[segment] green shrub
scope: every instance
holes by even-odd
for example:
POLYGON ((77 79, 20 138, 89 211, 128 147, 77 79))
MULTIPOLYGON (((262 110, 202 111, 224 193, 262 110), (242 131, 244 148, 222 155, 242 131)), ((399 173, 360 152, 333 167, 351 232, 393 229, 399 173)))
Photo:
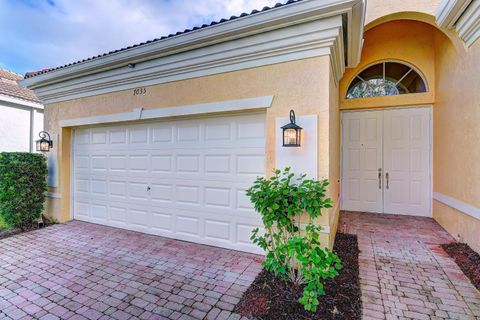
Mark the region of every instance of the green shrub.
POLYGON ((44 207, 45 195, 47 188, 46 182, 47 174, 47 168, 45 156, 40 154, 21 152, 4 152, 0 154, 0 214, 7 225, 24 229, 31 227, 34 222, 40 217, 44 207))
POLYGON ((338 272, 342 267, 340 259, 327 248, 322 247, 319 238, 321 228, 313 222, 321 213, 321 209, 333 207, 331 199, 325 197, 328 180, 319 181, 305 179, 305 174, 295 179, 295 174, 291 172, 289 167, 283 171, 275 170, 275 175, 268 179, 261 177, 257 178, 252 187, 247 190, 247 194, 250 198, 257 212, 261 214, 265 230, 265 234, 260 234, 258 228, 253 231, 251 240, 266 252, 264 267, 283 280, 292 282, 295 286, 303 286, 303 296, 299 301, 307 311, 315 312, 319 303, 318 296, 325 294, 323 280, 337 276, 338 272), (305 225, 300 225, 300 216, 307 220, 305 225))
POLYGON ((2 216, 0 214, 0 231, 4 229, 8 229, 9 227, 4 221, 2 216))

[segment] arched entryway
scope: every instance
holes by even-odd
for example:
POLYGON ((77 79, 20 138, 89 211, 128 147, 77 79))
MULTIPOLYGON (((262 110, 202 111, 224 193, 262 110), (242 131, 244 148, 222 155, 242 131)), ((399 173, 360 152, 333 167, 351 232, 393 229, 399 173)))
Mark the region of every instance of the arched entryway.
POLYGON ((370 23, 366 28, 361 63, 355 68, 347 69, 344 77, 339 83, 339 103, 341 114, 341 209, 351 211, 359 211, 426 216, 432 216, 433 120, 432 116, 436 98, 436 52, 438 39, 447 37, 434 26, 424 21, 385 17, 370 23))

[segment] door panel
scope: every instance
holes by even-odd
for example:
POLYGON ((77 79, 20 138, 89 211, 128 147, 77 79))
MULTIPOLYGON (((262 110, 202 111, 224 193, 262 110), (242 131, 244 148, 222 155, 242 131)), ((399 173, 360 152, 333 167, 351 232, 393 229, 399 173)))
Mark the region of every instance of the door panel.
POLYGON ((384 171, 385 175, 384 204, 384 213, 430 216, 430 109, 426 108, 384 110, 384 171))
POLYGON ((409 109, 395 109, 376 111, 347 112, 342 114, 342 209, 345 210, 431 216, 431 180, 430 176, 431 166, 431 155, 430 108, 413 108, 409 109), (381 178, 379 182, 379 167, 381 178))
POLYGON ((379 172, 378 169, 382 167, 382 145, 383 115, 383 111, 368 111, 366 112, 358 112, 344 113, 342 116, 342 149, 343 155, 342 176, 343 180, 342 191, 342 209, 353 211, 383 212, 383 206, 382 189, 378 177, 379 172))
POLYGON ((250 233, 253 228, 261 226, 260 216, 255 212, 245 192, 257 175, 265 175, 265 114, 262 113, 134 124, 75 129, 73 148, 73 197, 74 219, 201 243, 245 251, 260 253, 259 248, 250 242, 250 233))

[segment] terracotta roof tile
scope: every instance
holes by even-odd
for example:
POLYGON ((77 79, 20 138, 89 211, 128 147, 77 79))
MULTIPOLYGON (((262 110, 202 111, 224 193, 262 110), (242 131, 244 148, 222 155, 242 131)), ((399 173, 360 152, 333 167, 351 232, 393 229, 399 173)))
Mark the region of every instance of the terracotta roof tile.
POLYGON ((92 57, 81 60, 74 62, 61 66, 53 68, 45 69, 39 70, 41 71, 28 72, 25 74, 25 78, 30 78, 38 75, 47 73, 51 71, 60 69, 84 62, 92 60, 112 54, 123 51, 129 49, 142 46, 153 42, 157 42, 165 39, 175 37, 192 31, 206 28, 226 22, 234 20, 238 18, 252 15, 270 10, 274 8, 282 7, 294 3, 299 2, 304 0, 289 0, 284 3, 278 3, 271 7, 267 6, 260 10, 253 10, 249 13, 243 13, 237 16, 232 16, 229 18, 220 19, 219 21, 212 21, 211 23, 198 26, 189 29, 165 36, 126 47, 105 53, 92 57))
POLYGON ((18 84, 18 81, 23 79, 23 76, 5 69, 0 69, 0 95, 5 95, 33 102, 41 103, 32 90, 24 88, 18 84))

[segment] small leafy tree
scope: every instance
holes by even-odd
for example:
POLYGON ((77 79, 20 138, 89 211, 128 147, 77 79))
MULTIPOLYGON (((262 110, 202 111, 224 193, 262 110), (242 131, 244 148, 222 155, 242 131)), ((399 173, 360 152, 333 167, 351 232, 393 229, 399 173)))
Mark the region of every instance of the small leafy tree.
POLYGON ((47 189, 46 179, 47 175, 47 167, 45 157, 41 154, 22 152, 4 152, 0 154, 0 214, 7 225, 24 229, 30 227, 40 216, 44 207, 45 196, 44 194, 47 189))
POLYGON ((251 240, 266 252, 265 268, 284 280, 292 282, 295 286, 304 286, 303 296, 299 301, 307 311, 316 312, 319 303, 318 296, 325 294, 323 280, 337 276, 338 272, 342 267, 340 259, 327 248, 322 248, 319 238, 321 227, 315 224, 314 220, 321 215, 321 209, 332 207, 332 200, 325 196, 328 180, 319 181, 306 179, 304 174, 296 179, 294 174, 287 168, 282 171, 276 170, 271 178, 258 177, 252 186, 247 190, 247 194, 250 198, 257 212, 261 214, 265 230, 265 234, 260 234, 257 227, 253 232, 251 240), (300 224, 301 216, 307 219, 306 224, 300 224))

